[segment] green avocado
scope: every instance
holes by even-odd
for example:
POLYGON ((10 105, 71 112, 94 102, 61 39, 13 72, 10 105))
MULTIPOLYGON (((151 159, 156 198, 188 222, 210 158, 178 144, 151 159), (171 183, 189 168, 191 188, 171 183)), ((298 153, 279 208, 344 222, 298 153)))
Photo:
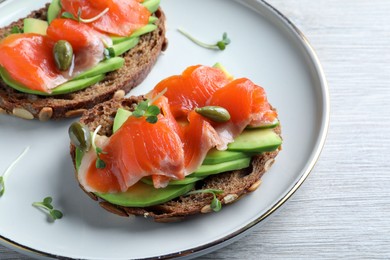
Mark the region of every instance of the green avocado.
POLYGON ((279 124, 279 120, 277 119, 276 118, 273 122, 265 124, 259 126, 251 127, 253 126, 249 126, 245 129, 261 129, 274 128, 278 126, 279 124))
POLYGON ((46 21, 33 18, 26 18, 23 23, 24 27, 23 28, 24 33, 35 33, 43 35, 46 35, 47 27, 48 29, 48 24, 46 21))
POLYGON ((165 188, 156 189, 152 186, 142 182, 138 182, 129 188, 126 192, 116 193, 93 193, 101 198, 113 204, 122 206, 127 207, 146 207, 163 203, 172 199, 180 196, 188 192, 193 189, 195 183, 191 183, 186 185, 176 185, 168 186, 165 188))
POLYGON ((52 1, 49 6, 47 16, 47 20, 50 25, 51 21, 58 17, 59 14, 61 10, 61 5, 60 0, 52 0, 52 1))
MULTIPOLYGON (((198 181, 203 179, 205 177, 200 177, 188 176, 181 180, 171 180, 169 183, 169 185, 184 185, 197 182, 198 181)), ((151 178, 146 177, 141 179, 142 182, 149 185, 153 185, 153 182, 151 178)))
POLYGON ((72 79, 72 81, 91 77, 109 72, 114 71, 120 68, 124 65, 124 58, 120 57, 115 57, 108 59, 104 60, 99 63, 94 67, 79 74, 79 75, 72 79))
POLYGON ((224 172, 246 168, 250 165, 251 158, 249 157, 247 158, 238 159, 234 160, 225 162, 212 165, 201 165, 195 172, 190 175, 192 177, 204 177, 224 172))
POLYGON ((131 35, 131 36, 126 37, 114 36, 109 37, 112 39, 114 45, 129 40, 133 38, 138 37, 144 34, 154 31, 158 27, 154 24, 148 24, 134 31, 131 35))
POLYGON ((218 150, 214 148, 209 151, 206 156, 203 162, 203 165, 210 165, 217 164, 229 161, 245 158, 251 157, 251 155, 243 152, 235 151, 226 151, 228 150, 222 151, 218 150))
POLYGON ((125 109, 121 108, 119 108, 116 113, 113 124, 113 133, 115 133, 122 125, 132 113, 132 112, 129 111, 125 109))
POLYGON ((111 47, 108 48, 110 55, 115 57, 120 55, 126 52, 137 45, 139 41, 139 37, 130 37, 125 40, 116 44, 115 44, 111 47))
POLYGON ((233 143, 228 144, 228 149, 226 150, 232 151, 236 151, 256 153, 260 153, 264 152, 273 151, 277 149, 282 143, 282 139, 271 129, 247 129, 242 132, 238 137, 236 137, 233 143))
POLYGON ((228 79, 232 79, 234 78, 232 74, 230 74, 227 70, 221 63, 218 62, 214 64, 213 67, 216 68, 220 69, 223 73, 224 71, 224 73, 228 79))
POLYGON ((21 92, 45 96, 64 94, 72 92, 83 89, 92 85, 104 79, 105 75, 103 74, 97 75, 92 77, 75 80, 69 81, 53 89, 51 93, 48 93, 30 89, 15 81, 8 73, 3 67, 0 67, 0 74, 5 83, 9 86, 21 92))
POLYGON ((158 17, 154 16, 150 16, 149 19, 148 23, 150 24, 154 24, 157 20, 158 22, 158 17))
POLYGON ((156 12, 160 4, 160 0, 145 0, 142 4, 148 9, 150 13, 152 13, 156 12))

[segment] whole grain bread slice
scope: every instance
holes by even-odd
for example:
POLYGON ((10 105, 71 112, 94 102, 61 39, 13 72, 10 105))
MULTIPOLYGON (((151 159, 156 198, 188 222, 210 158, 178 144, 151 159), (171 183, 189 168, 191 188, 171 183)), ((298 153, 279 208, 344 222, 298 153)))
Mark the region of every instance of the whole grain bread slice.
MULTIPOLYGON (((29 119, 37 118, 42 121, 77 116, 81 115, 83 112, 97 104, 115 97, 122 97, 133 88, 142 82, 151 70, 161 52, 165 50, 167 46, 167 41, 165 37, 165 16, 162 10, 155 11, 155 16, 159 18, 156 24, 158 28, 152 32, 141 36, 137 46, 122 55, 125 60, 125 64, 121 69, 107 74, 104 80, 88 88, 68 94, 52 96, 48 97, 44 96, 22 93, 8 86, 0 79, 0 114, 5 113, 24 118, 29 119)), ((23 28, 23 18, 5 27, 0 28, 0 41, 8 35, 13 27, 23 28)), ((46 20, 48 5, 33 12, 26 17, 29 17, 46 20)))
MULTIPOLYGON (((245 169, 232 171, 210 176, 196 183, 195 189, 219 189, 225 191, 217 196, 223 205, 229 204, 237 200, 248 193, 255 191, 261 185, 261 178, 266 171, 271 167, 281 147, 275 151, 264 153, 253 158, 251 166, 245 169)), ((125 207, 114 205, 96 196, 92 193, 86 192, 81 185, 79 186, 93 199, 99 202, 100 206, 111 212, 121 216, 129 216, 136 215, 153 218, 157 222, 170 222, 179 221, 191 215, 212 212, 210 205, 213 198, 212 194, 194 194, 187 196, 182 196, 178 198, 156 206, 142 208, 132 207, 125 207)), ((92 109, 85 112, 81 117, 80 122, 86 125, 92 132, 100 125, 102 126, 99 132, 100 135, 111 136, 113 123, 118 108, 123 108, 132 111, 140 101, 144 100, 144 96, 133 97, 118 99, 105 102, 96 106, 92 109)), ((75 147, 71 144, 70 153, 75 165, 75 147)), ((281 129, 279 125, 274 130, 279 136, 281 133, 281 129)))

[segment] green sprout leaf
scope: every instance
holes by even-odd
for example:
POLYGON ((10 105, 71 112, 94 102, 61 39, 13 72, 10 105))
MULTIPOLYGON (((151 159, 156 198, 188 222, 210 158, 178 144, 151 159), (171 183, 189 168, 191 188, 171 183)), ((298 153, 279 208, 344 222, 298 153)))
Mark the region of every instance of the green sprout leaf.
POLYGON ((2 176, 0 176, 0 197, 4 195, 5 191, 5 184, 6 180, 11 172, 12 168, 16 165, 27 152, 29 149, 29 147, 26 147, 22 153, 16 158, 6 170, 2 176))
POLYGON ((13 26, 10 31, 11 34, 23 33, 23 29, 22 29, 17 26, 13 26))
POLYGON ((153 102, 149 100, 144 100, 138 104, 136 108, 133 112, 132 115, 137 118, 140 118, 144 116, 146 117, 146 121, 149 123, 154 124, 158 121, 158 117, 157 117, 161 112, 159 107, 155 105, 149 105, 153 102))
POLYGON ((225 32, 223 33, 222 40, 219 41, 215 44, 208 44, 201 41, 197 39, 187 32, 182 29, 179 28, 178 31, 193 42, 198 45, 205 48, 210 49, 216 50, 220 50, 222 51, 226 49, 226 46, 230 44, 231 42, 231 41, 228 37, 227 33, 225 32))
POLYGON ((153 124, 157 123, 158 119, 158 117, 156 116, 148 116, 146 119, 147 122, 153 124))
POLYGON ((216 212, 220 211, 222 207, 222 205, 221 201, 217 198, 216 197, 216 196, 213 192, 214 197, 210 205, 211 209, 216 212))
POLYGON ((223 190, 215 189, 205 189, 201 190, 197 190, 187 193, 187 195, 196 194, 201 194, 199 193, 208 194, 212 194, 213 196, 212 202, 211 202, 210 206, 213 211, 216 212, 220 211, 222 207, 222 203, 221 202, 217 197, 216 195, 218 194, 222 194, 224 192, 223 190))
POLYGON ((42 202, 34 202, 32 205, 38 208, 40 208, 47 212, 53 221, 54 221, 63 217, 63 213, 53 207, 52 202, 53 201, 51 197, 45 197, 42 202))
POLYGON ((137 109, 144 111, 146 111, 148 109, 149 105, 149 101, 147 100, 140 102, 137 107, 137 109))
POLYGON ((96 165, 96 168, 100 169, 104 169, 106 167, 106 163, 100 158, 100 155, 96 155, 98 156, 96 162, 95 167, 96 165))
POLYGON ((155 105, 152 105, 148 107, 146 111, 146 115, 158 116, 156 115, 160 114, 160 109, 159 107, 155 105))

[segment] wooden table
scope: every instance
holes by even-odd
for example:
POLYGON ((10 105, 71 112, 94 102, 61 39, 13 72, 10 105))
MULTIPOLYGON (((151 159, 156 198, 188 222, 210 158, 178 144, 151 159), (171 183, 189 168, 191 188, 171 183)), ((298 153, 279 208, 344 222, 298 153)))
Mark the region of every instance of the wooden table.
MULTIPOLYGON (((311 175, 280 213, 273 217, 264 225, 237 242, 218 251, 201 257, 201 259, 296 259, 341 258, 390 259, 390 14, 390 0, 267 0, 296 24, 307 37, 317 52, 326 73, 330 89, 331 105, 331 122, 327 141, 319 161, 311 175)), ((0 246, 0 259, 30 259, 12 251, 0 246)))

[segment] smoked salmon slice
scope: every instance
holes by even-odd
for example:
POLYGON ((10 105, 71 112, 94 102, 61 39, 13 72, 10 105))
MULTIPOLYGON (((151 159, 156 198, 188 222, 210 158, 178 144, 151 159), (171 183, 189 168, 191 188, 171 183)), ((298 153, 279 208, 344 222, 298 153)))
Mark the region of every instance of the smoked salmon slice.
POLYGON ((30 89, 45 92, 50 92, 50 90, 67 81, 67 80, 57 69, 54 60, 53 52, 52 52, 55 41, 45 36, 37 34, 30 33, 28 34, 12 34, 0 42, 0 64, 8 73, 13 79, 30 89))
POLYGON ((215 123, 214 125, 220 136, 224 141, 225 144, 217 149, 226 149, 226 145, 229 143, 249 125, 254 127, 274 122, 277 118, 277 113, 273 110, 268 102, 264 89, 245 78, 240 78, 232 81, 224 87, 217 90, 210 98, 207 103, 209 106, 219 106, 227 109, 231 117, 229 121, 225 123, 215 123))
POLYGON ((189 124, 182 126, 182 139, 184 146, 184 154, 186 176, 192 173, 199 168, 207 154, 210 149, 216 146, 221 144, 221 140, 217 132, 213 127, 208 120, 194 111, 190 111, 188 118, 189 124))
POLYGON ((189 67, 180 75, 176 75, 169 77, 157 84, 157 86, 153 89, 152 94, 159 93, 166 89, 166 93, 163 95, 168 98, 172 113, 175 118, 187 118, 188 113, 196 108, 205 106, 206 102, 215 91, 230 82, 230 79, 219 69, 207 66, 199 65, 189 67))
POLYGON ((92 22, 87 23, 97 30, 111 35, 124 36, 128 36, 137 29, 142 27, 148 23, 151 14, 146 7, 145 7, 137 0, 61 0, 61 4, 64 11, 71 13, 76 19, 79 15, 83 19, 90 19, 98 16, 104 12, 104 15, 92 22))
POLYGON ((158 115, 158 121, 154 124, 149 123, 143 118, 137 118, 131 115, 116 133, 111 136, 107 142, 103 144, 102 148, 104 153, 100 155, 102 160, 106 163, 106 167, 102 169, 95 168, 96 158, 90 160, 83 160, 79 172, 80 183, 86 183, 89 191, 110 192, 117 191, 125 191, 145 176, 158 176, 169 177, 169 179, 182 179, 185 177, 184 172, 184 152, 182 143, 179 134, 172 128, 176 123, 170 114, 168 104, 165 97, 160 97, 154 104, 160 107, 162 113, 158 115), (98 185, 107 179, 110 180, 107 185, 98 185), (117 183, 110 181, 115 178, 117 183), (88 168, 84 164, 89 164, 88 168))

